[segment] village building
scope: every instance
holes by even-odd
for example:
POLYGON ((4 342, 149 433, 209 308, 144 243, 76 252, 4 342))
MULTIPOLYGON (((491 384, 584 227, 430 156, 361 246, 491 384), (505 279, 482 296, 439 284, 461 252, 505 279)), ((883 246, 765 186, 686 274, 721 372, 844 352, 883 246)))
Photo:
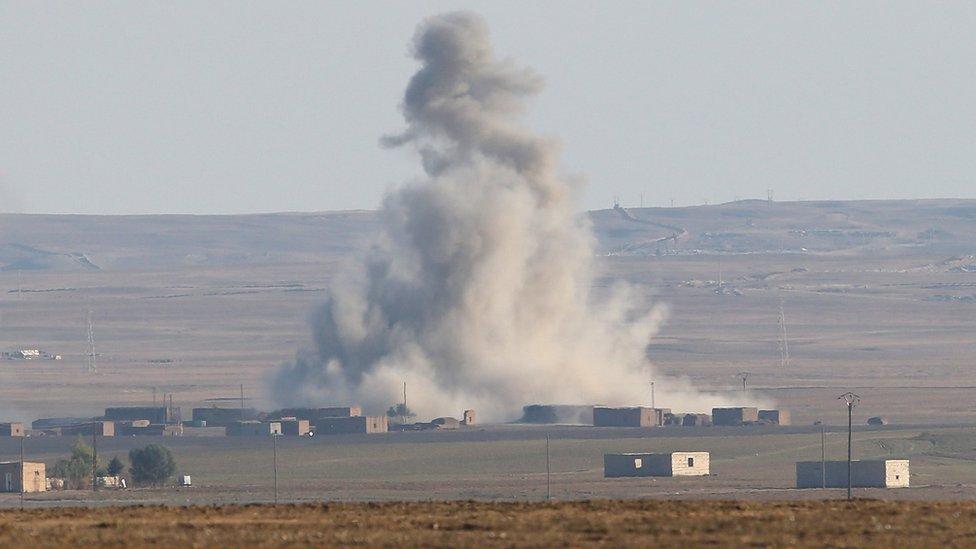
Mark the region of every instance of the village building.
POLYGON ((786 410, 758 410, 758 421, 777 425, 786 426, 790 425, 790 413, 786 410))
POLYGON ((282 435, 282 426, 281 422, 239 421, 226 426, 226 436, 257 436, 282 435))
POLYGON ((94 431, 97 436, 106 437, 111 437, 115 436, 115 423, 112 421, 91 421, 75 425, 64 426, 60 428, 62 435, 67 436, 80 435, 87 436, 91 436, 94 431))
POLYGON ((386 416, 359 416, 357 417, 323 417, 314 421, 315 431, 316 434, 366 434, 383 433, 388 432, 389 428, 388 419, 386 416))
POLYGON ((597 406, 593 408, 593 425, 600 427, 651 427, 664 425, 666 416, 670 414, 670 409, 643 407, 628 407, 614 408, 597 406))
POLYGON ((712 426, 712 417, 708 414, 694 413, 683 414, 681 425, 686 427, 705 426, 712 426))
POLYGON ((604 473, 605 478, 628 477, 665 476, 707 476, 710 472, 708 452, 674 452, 670 453, 636 453, 604 454, 604 473))
POLYGON ((45 464, 40 462, 17 462, 0 462, 0 491, 18 493, 22 491, 26 493, 43 492, 47 489, 45 464))
POLYGON ((17 422, 11 422, 9 423, 0 423, 0 437, 22 437, 25 435, 23 423, 17 422))
POLYGON ((293 418, 283 418, 280 420, 281 428, 281 434, 289 436, 307 436, 310 431, 310 420, 293 418))
POLYGON ((594 405, 571 405, 531 404, 523 407, 523 415, 519 422, 533 424, 566 424, 593 425, 593 415, 594 405))
MULTIPOLYGON (((910 486, 910 479, 909 460, 853 460, 851 464, 851 479, 853 487, 895 488, 910 486)), ((847 460, 837 460, 835 461, 826 461, 824 468, 821 461, 796 462, 796 488, 845 488, 848 484, 847 460)))
POLYGON ((203 408, 192 408, 192 422, 206 422, 202 425, 198 423, 195 425, 215 427, 225 427, 235 422, 242 421, 253 421, 261 419, 261 414, 258 410, 251 408, 229 408, 203 407, 203 408))
POLYGON ((152 424, 161 424, 178 423, 181 421, 180 416, 180 408, 168 406, 135 406, 133 407, 111 407, 105 409, 104 419, 112 421, 148 420, 152 424))
POLYGON ((759 418, 758 413, 758 409, 754 407, 736 407, 732 408, 712 408, 712 423, 716 426, 738 426, 757 422, 759 418))

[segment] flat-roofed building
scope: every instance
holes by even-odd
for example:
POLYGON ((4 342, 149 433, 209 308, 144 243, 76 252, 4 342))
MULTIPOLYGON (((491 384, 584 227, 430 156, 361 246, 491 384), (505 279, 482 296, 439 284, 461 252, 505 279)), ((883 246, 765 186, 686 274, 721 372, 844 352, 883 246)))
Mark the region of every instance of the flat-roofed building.
POLYGON ((716 426, 737 426, 758 422, 758 409, 755 407, 732 407, 730 408, 712 408, 712 423, 716 426))
POLYGON ((0 437, 21 437, 25 436, 24 427, 23 423, 17 422, 12 422, 8 423, 0 423, 0 437))
POLYGON ((593 408, 593 425, 601 427, 651 427, 664 425, 666 415, 670 415, 670 409, 643 407, 623 407, 615 408, 598 406, 593 408))
POLYGON ((0 491, 18 493, 22 491, 26 493, 42 492, 46 491, 46 471, 45 464, 40 462, 16 462, 0 462, 0 491))
POLYGON ((271 413, 269 417, 274 418, 293 417, 299 419, 304 419, 314 423, 315 420, 324 417, 358 417, 362 416, 362 409, 358 406, 347 406, 343 407, 302 408, 287 408, 271 413))
MULTIPOLYGON (((853 487, 895 488, 910 486, 910 475, 909 460, 856 460, 851 462, 851 479, 853 487)), ((819 488, 823 486, 830 488, 842 488, 847 487, 848 477, 847 460, 826 461, 824 469, 821 461, 796 462, 796 488, 819 488)))
POLYGON ((704 426, 708 426, 712 425, 712 420, 711 415, 699 413, 689 413, 683 415, 682 421, 681 425, 687 427, 704 426))
POLYGON ((593 425, 593 415, 594 405, 568 405, 546 404, 531 404, 523 407, 523 415, 519 422, 534 424, 570 424, 593 425))
POLYGON ((275 421, 271 422, 251 421, 239 421, 226 426, 226 436, 261 436, 278 435, 282 434, 282 426, 280 422, 275 421))
POLYGON ((310 420, 294 418, 283 418, 280 420, 281 428, 281 434, 289 436, 307 436, 310 431, 310 420))
POLYGON ((358 417, 323 417, 314 421, 315 431, 316 434, 370 434, 389 432, 388 419, 386 416, 360 416, 358 417))
POLYGON ((671 453, 636 453, 604 454, 604 461, 605 477, 609 478, 624 477, 668 476, 706 476, 710 473, 709 452, 673 452, 671 453))
POLYGON ((786 426, 790 425, 790 413, 786 410, 758 410, 758 420, 761 422, 767 422, 776 425, 781 425, 786 426))
POLYGON ((252 408, 230 408, 203 407, 192 409, 192 421, 205 421, 207 426, 216 427, 224 427, 238 421, 253 421, 261 419, 260 412, 252 408))
POLYGON ((179 423, 181 420, 179 407, 161 406, 129 406, 125 407, 110 407, 105 409, 104 419, 114 421, 148 420, 152 424, 158 424, 179 423))
POLYGON ((76 435, 91 436, 94 431, 97 436, 106 437, 111 437, 115 436, 115 423, 112 421, 92 421, 84 423, 61 427, 61 434, 64 436, 72 436, 76 435))

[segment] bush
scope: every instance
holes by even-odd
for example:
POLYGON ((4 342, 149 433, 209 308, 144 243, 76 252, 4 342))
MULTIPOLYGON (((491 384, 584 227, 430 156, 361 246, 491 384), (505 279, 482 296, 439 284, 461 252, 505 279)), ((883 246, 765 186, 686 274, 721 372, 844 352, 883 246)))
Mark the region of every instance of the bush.
POLYGON ((151 444, 141 449, 133 449, 129 452, 130 472, 133 480, 136 484, 156 486, 165 482, 175 473, 176 463, 169 449, 164 446, 151 444))

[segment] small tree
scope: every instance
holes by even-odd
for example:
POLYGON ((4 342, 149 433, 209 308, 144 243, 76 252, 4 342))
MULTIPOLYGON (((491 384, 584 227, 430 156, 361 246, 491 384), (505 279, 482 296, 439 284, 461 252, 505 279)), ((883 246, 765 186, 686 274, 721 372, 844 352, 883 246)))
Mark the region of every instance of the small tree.
POLYGON ((122 460, 118 456, 114 456, 108 464, 107 469, 108 476, 121 476, 125 470, 125 466, 122 460))
POLYGON ((133 481, 137 484, 147 484, 155 486, 164 483, 175 473, 176 463, 169 449, 164 446, 151 444, 142 449, 136 448, 129 451, 130 470, 133 481))
POLYGON ((391 419, 395 419, 401 422, 404 422, 412 418, 416 417, 416 414, 413 412, 402 403, 399 403, 390 407, 387 412, 387 416, 391 419))
POLYGON ((93 449, 85 443, 80 435, 76 440, 72 448, 71 456, 67 459, 58 460, 52 469, 52 473, 55 477, 64 479, 67 486, 71 488, 78 489, 90 486, 91 482, 92 464, 94 456, 93 449))

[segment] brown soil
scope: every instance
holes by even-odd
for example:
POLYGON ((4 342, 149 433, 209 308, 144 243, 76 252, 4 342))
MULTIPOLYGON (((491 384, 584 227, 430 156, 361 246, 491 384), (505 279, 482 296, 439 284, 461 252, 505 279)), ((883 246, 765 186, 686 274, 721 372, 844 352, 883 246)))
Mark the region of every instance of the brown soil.
POLYGON ((889 502, 862 500, 849 503, 844 501, 788 502, 668 501, 605 501, 545 504, 456 502, 366 504, 197 507, 130 507, 42 509, 0 512, 0 547, 71 546, 253 547, 311 545, 432 546, 573 546, 597 544, 612 546, 693 546, 712 545, 746 547, 838 547, 973 546, 976 542, 976 502, 889 502))

